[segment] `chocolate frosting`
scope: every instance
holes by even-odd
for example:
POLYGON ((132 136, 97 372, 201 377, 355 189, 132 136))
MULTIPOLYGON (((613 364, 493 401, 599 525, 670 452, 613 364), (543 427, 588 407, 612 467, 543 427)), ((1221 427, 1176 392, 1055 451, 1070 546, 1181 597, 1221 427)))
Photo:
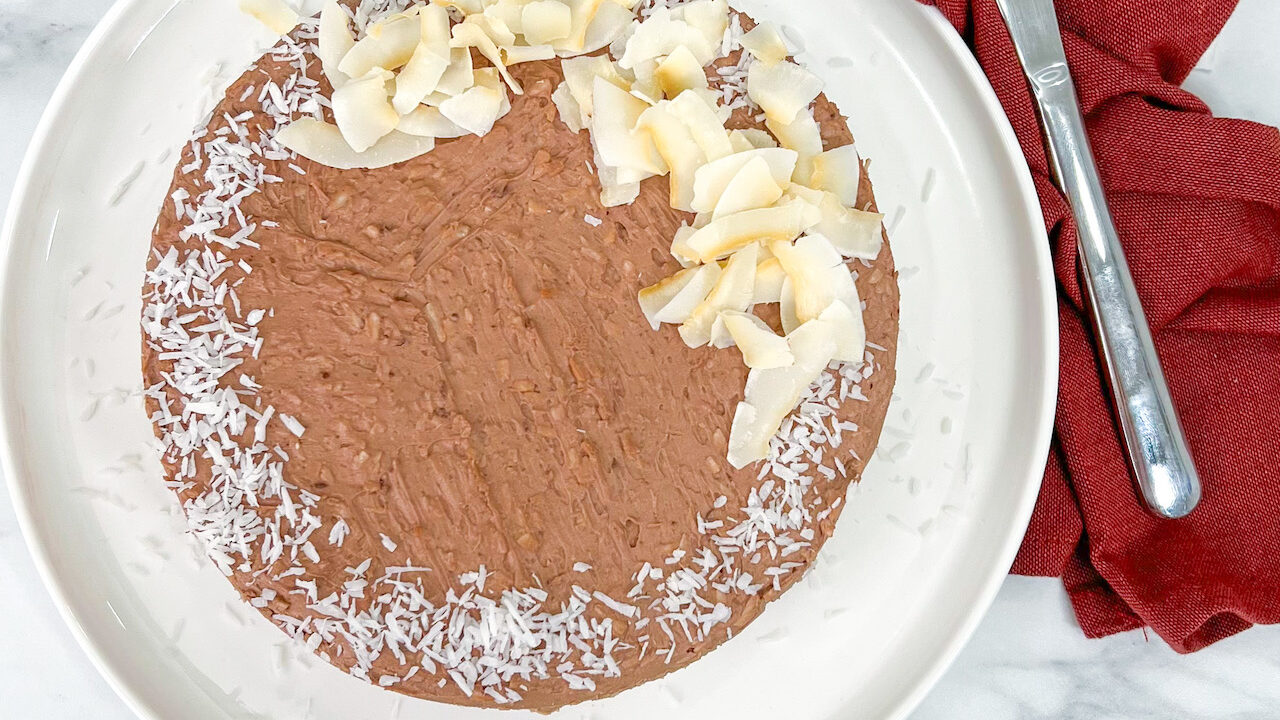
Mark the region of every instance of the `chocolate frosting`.
MULTIPOLYGON (((321 560, 309 568, 323 596, 339 588, 347 568, 372 558, 371 578, 406 562, 433 568, 423 576, 427 596, 442 597, 461 572, 487 567, 489 589, 542 585, 554 604, 576 584, 625 599, 638 566, 702 544, 695 518, 729 520, 758 482, 756 467, 735 471, 725 460, 728 429, 747 374, 738 351, 685 347, 673 326, 652 331, 637 306, 636 291, 679 269, 667 250, 676 227, 690 216, 668 207, 666 178, 646 179, 634 204, 602 208, 587 133, 573 134, 560 122, 549 95, 561 79, 558 63, 534 62, 512 68, 526 90, 487 136, 443 141, 427 155, 385 169, 338 171, 298 158, 304 176, 275 161, 268 169, 285 180, 243 200, 246 213, 278 223, 253 234, 261 249, 242 247, 226 254, 251 266, 251 274, 232 269, 242 307, 272 309, 258 325, 265 344, 238 369, 263 386, 252 403, 294 415, 307 429, 300 439, 273 423, 266 442, 287 452, 286 480, 321 497, 318 515, 344 519, 352 530, 342 547, 325 545, 329 525, 316 534, 321 560), (394 553, 380 535, 395 539, 394 553)), ((894 380, 899 293, 887 241, 875 262, 857 269, 869 341, 878 346, 876 373, 862 384, 868 402, 846 401, 838 415, 860 426, 839 449, 849 473, 814 483, 826 506, 841 498, 875 448, 894 380)), ((519 682, 521 706, 541 710, 617 692, 686 665, 747 625, 780 592, 768 586, 756 596, 710 594, 733 609, 732 619, 701 643, 679 640, 675 656, 619 652, 620 678, 597 678, 595 693, 571 690, 557 677, 519 682)), ((230 578, 248 600, 270 586, 280 594, 263 613, 311 614, 291 581, 236 570, 230 578)), ((265 56, 230 88, 214 116, 261 113, 254 96, 238 99, 265 75, 281 80, 292 69, 265 56)), ((406 694, 454 703, 492 704, 424 672, 392 688, 406 694)), ((803 566, 781 578, 782 590, 798 579, 833 529, 838 509, 814 525, 813 543, 789 558, 803 566)), ((827 148, 852 142, 835 105, 820 96, 816 108, 827 148)), ((165 207, 154 232, 153 248, 186 247, 173 207, 165 207)), ((157 383, 170 364, 145 347, 142 364, 148 384, 157 383)), ((178 171, 170 190, 200 191, 196 178, 178 171)), ((336 666, 350 667, 352 654, 322 646, 336 666)), ((186 499, 205 491, 207 468, 200 468, 186 499)), ((394 673, 404 668, 385 652, 374 666, 394 673)), ((614 627, 625 643, 642 634, 624 622, 614 627)), ((865 172, 858 205, 874 203, 865 172)), ((189 147, 178 167, 193 160, 189 147)))

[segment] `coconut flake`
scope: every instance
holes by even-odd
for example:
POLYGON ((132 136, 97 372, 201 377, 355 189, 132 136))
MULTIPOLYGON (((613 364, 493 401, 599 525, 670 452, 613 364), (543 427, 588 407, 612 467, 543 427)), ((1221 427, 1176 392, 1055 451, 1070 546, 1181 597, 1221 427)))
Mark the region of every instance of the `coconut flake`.
POLYGON ((776 25, 769 22, 760 22, 753 29, 745 33, 740 40, 742 47, 758 60, 766 66, 774 65, 786 59, 790 54, 784 38, 776 25))
POLYGON ((357 152, 348 144, 337 127, 313 118, 300 118, 280 130, 275 137, 277 142, 302 156, 320 164, 339 169, 368 168, 378 168, 405 161, 426 153, 434 148, 434 139, 429 137, 419 137, 392 130, 364 152, 357 152))

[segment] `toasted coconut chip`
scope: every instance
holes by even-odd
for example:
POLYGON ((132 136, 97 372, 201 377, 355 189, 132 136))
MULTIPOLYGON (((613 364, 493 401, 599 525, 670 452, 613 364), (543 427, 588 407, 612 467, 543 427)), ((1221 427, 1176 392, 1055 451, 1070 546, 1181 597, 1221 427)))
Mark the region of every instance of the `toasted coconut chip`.
POLYGON ((739 132, 732 129, 729 133, 730 143, 734 153, 741 153, 755 148, 748 139, 739 132))
POLYGON ((721 43, 729 23, 729 8, 727 0, 695 0, 679 5, 678 9, 686 23, 698 30, 706 41, 718 52, 721 43))
POLYGON ((883 214, 858 210, 851 208, 843 208, 837 213, 834 209, 828 214, 825 204, 823 221, 814 226, 813 230, 828 237, 843 256, 870 260, 874 260, 878 255, 883 241, 882 230, 883 214))
MULTIPOLYGON (((492 2, 486 6, 481 14, 496 21, 507 30, 513 34, 523 34, 523 10, 529 0, 497 0, 497 2, 492 2)), ((498 43, 501 45, 510 43, 498 43)))
POLYGON ((571 92, 567 83, 562 81, 552 93, 551 98, 557 109, 561 121, 574 133, 580 132, 585 126, 583 122, 583 111, 571 92))
POLYGON ((755 59, 767 66, 775 65, 788 57, 789 51, 784 38, 776 25, 769 22, 761 22, 741 37, 741 44, 755 59))
POLYGON ((517 44, 515 33, 498 14, 489 12, 490 7, 484 13, 466 18, 463 22, 469 22, 479 28, 498 46, 509 46, 517 44))
POLYGON ((642 115, 650 109, 645 102, 620 89, 602 77, 597 76, 593 80, 592 104, 593 110, 590 122, 593 143, 602 160, 607 164, 619 168, 630 168, 657 175, 667 173, 667 166, 649 133, 633 131, 642 115))
POLYGON ((760 158, 765 161, 769 169, 771 177, 778 186, 785 188, 789 186, 797 159, 796 151, 783 148, 752 149, 734 153, 705 164, 696 170, 694 184, 694 196, 691 202, 691 210, 702 213, 712 212, 720 201, 722 195, 728 185, 747 163, 756 158, 760 158))
POLYGON ((807 202, 801 198, 789 198, 784 193, 784 197, 779 200, 778 205, 788 205, 795 206, 799 209, 801 227, 808 231, 811 228, 821 220, 821 213, 819 208, 811 203, 807 202))
POLYGON ((504 106, 506 98, 505 92, 500 86, 496 88, 484 83, 478 75, 476 84, 465 91, 442 102, 439 107, 439 111, 443 117, 459 127, 474 135, 483 136, 491 130, 494 124, 505 112, 504 106))
POLYGON ((793 183, 787 189, 785 194, 787 198, 800 200, 820 208, 829 195, 829 194, 822 190, 815 189, 799 183, 793 183))
POLYGON ((727 256, 751 243, 788 242, 818 221, 820 216, 816 209, 806 203, 795 201, 773 207, 749 210, 715 219, 705 226, 690 234, 676 250, 681 255, 703 262, 710 262, 727 256))
POLYGON ((625 50, 617 61, 620 67, 630 69, 640 62, 667 56, 682 45, 692 52, 701 67, 713 61, 718 53, 720 41, 718 37, 714 43, 708 41, 701 31, 687 23, 665 7, 658 6, 653 13, 636 27, 626 43, 625 50))
POLYGON ((496 69, 491 67, 486 67, 473 70, 473 80, 475 86, 486 87, 500 93, 502 97, 502 106, 499 117, 505 115, 511 108, 506 89, 496 69))
MULTIPOLYGON (((686 91, 701 96, 706 103, 715 110, 717 116, 723 124, 727 123, 732 116, 733 112, 728 106, 719 104, 722 99, 720 92, 714 89, 709 88, 692 88, 686 91)), ((730 145, 732 150, 732 141, 730 145)))
POLYGON ((426 43, 437 49, 437 54, 444 56, 448 54, 449 42, 451 38, 451 24, 447 10, 442 6, 433 4, 420 7, 418 11, 420 18, 420 42, 426 43))
POLYGON ((438 108, 441 103, 458 93, 447 94, 437 91, 429 94, 421 103, 430 107, 438 108))
POLYGON ((553 43, 557 50, 573 53, 579 53, 583 51, 588 28, 603 5, 605 0, 565 0, 565 4, 569 7, 572 21, 570 31, 566 37, 553 43))
POLYGON ((642 289, 638 292, 638 300, 643 313, 654 331, 659 329, 660 323, 656 315, 673 300, 693 279, 699 268, 687 268, 661 280, 655 284, 642 289))
POLYGON ((803 109, 791 123, 780 123, 766 118, 766 125, 771 133, 775 136, 783 147, 796 151, 798 155, 796 166, 792 178, 796 183, 807 184, 811 179, 813 158, 822 152, 822 141, 819 126, 809 109, 803 109))
POLYGON ((622 36, 634 20, 634 13, 629 9, 613 2, 605 2, 588 25, 580 49, 576 52, 583 53, 593 52, 609 45, 622 36))
MULTIPOLYGON (((749 374, 744 393, 744 398, 730 433, 730 462, 739 467, 767 457, 769 442, 785 418, 795 407, 813 381, 820 375, 829 363, 845 354, 858 350, 860 363, 864 334, 860 318, 855 318, 848 308, 838 303, 821 318, 803 324, 788 335, 785 342, 794 362, 769 368, 753 368, 749 374)), ((763 333, 772 334, 762 322, 756 327, 749 317, 738 320, 744 329, 751 328, 772 348, 776 346, 763 333)))
POLYGON ((707 161, 713 161, 731 154, 733 150, 728 138, 728 134, 716 112, 714 100, 709 104, 703 95, 693 91, 686 91, 670 101, 670 111, 685 124, 693 138, 701 148, 707 161))
POLYGON ((747 210, 771 206, 783 195, 783 189, 774 178, 767 160, 757 155, 748 160, 724 188, 713 212, 713 219, 747 210))
POLYGON ((757 267, 755 288, 753 301, 757 304, 780 302, 783 284, 786 279, 786 274, 777 258, 771 256, 761 261, 757 267))
POLYGON ((624 92, 630 90, 630 84, 621 75, 614 64, 606 55, 582 56, 562 59, 561 64, 568 90, 582 111, 581 124, 587 127, 594 108, 593 99, 595 78, 600 77, 624 92))
POLYGON ((395 15, 369 26, 365 37, 356 42, 339 63, 338 70, 352 78, 362 77, 375 68, 390 70, 398 69, 407 63, 418 46, 421 35, 421 24, 415 12, 395 15))
POLYGON ((633 171, 628 170, 624 171, 606 164, 601 161, 598 154, 594 154, 593 158, 601 185, 601 202, 604 207, 612 207, 631 203, 638 197, 641 177, 633 171))
POLYGON ((861 309, 853 309, 843 301, 835 301, 819 315, 818 320, 827 326, 836 345, 836 350, 833 356, 834 360, 859 364, 863 362, 866 345, 866 332, 861 309))
POLYGON ((505 46, 500 48, 501 55, 504 65, 508 67, 525 62, 547 60, 556 57, 555 52, 551 45, 547 44, 520 46, 505 46))
POLYGON ((614 168, 619 183, 626 183, 639 182, 649 177, 653 176, 651 173, 633 168, 614 168))
MULTIPOLYGON (((799 392, 802 393, 808 386, 829 364, 833 358, 837 348, 829 327, 819 320, 803 324, 787 335, 788 345, 795 360, 794 368, 808 376, 799 392)), ((765 377, 754 381, 749 374, 744 394, 751 395, 763 395, 765 377)), ((792 409, 799 400, 799 395, 789 402, 784 414, 792 409)))
POLYGON ((637 97, 652 105, 664 99, 662 90, 656 76, 656 72, 658 64, 657 60, 647 60, 637 64, 630 72, 634 78, 631 83, 630 92, 637 97))
POLYGON ((410 112, 435 90, 448 65, 448 47, 444 48, 445 56, 437 55, 437 50, 425 43, 420 43, 409 61, 396 76, 395 92, 392 101, 392 105, 398 114, 404 115, 410 112))
POLYGON ((603 163, 597 151, 593 156, 597 176, 601 184, 600 200, 604 207, 612 207, 632 203, 638 196, 640 187, 639 180, 643 178, 631 171, 623 172, 616 168, 603 163))
POLYGON ((778 142, 766 130, 753 129, 736 129, 730 131, 730 140, 736 152, 743 152, 747 150, 774 148, 778 147, 778 142))
POLYGON ((841 301, 852 307, 860 307, 853 278, 838 250, 824 236, 812 234, 798 238, 794 243, 786 241, 775 241, 770 244, 770 248, 786 272, 794 295, 794 314, 801 323, 814 319, 833 302, 841 301))
POLYGON ((747 95, 765 112, 767 119, 784 124, 792 122, 800 112, 808 107, 822 90, 822 81, 814 74, 790 61, 783 61, 770 66, 763 63, 754 63, 748 68, 747 95))
POLYGON ((719 349, 726 349, 734 346, 735 342, 724 325, 722 312, 714 321, 711 328, 709 346, 719 349))
POLYGON ((710 293, 695 309, 679 329, 680 336, 689 347, 699 347, 710 342, 712 326, 720 312, 725 310, 744 311, 751 307, 754 293, 754 279, 758 258, 758 245, 751 244, 731 256, 710 293))
POLYGON ((653 314, 651 321, 673 324, 682 324, 687 320, 694 310, 706 297, 715 285, 722 271, 718 264, 711 263, 691 268, 692 272, 690 279, 683 285, 663 307, 653 314))
POLYGON ((569 7, 558 0, 533 0, 522 7, 521 14, 521 29, 526 41, 531 44, 542 44, 567 38, 572 30, 572 15, 569 7))
POLYGON ((736 407, 728 441, 727 460, 733 466, 739 469, 757 461, 768 457, 771 435, 765 436, 759 418, 759 412, 752 406, 745 402, 739 402, 736 407))
POLYGON ((704 70, 688 47, 680 46, 658 62, 655 72, 655 78, 663 93, 668 98, 675 98, 686 90, 706 88, 707 82, 704 70))
POLYGON ((796 314, 796 296, 790 277, 784 277, 779 294, 779 302, 780 322, 784 333, 790 333, 802 324, 796 314))
POLYGON ((388 101, 387 84, 394 76, 389 71, 376 68, 370 72, 347 83, 333 92, 331 100, 334 119, 350 147, 358 152, 362 152, 393 130, 399 122, 399 115, 388 101))
POLYGON ((798 328, 786 338, 795 362, 791 365, 767 369, 751 369, 744 390, 744 400, 739 405, 730 431, 728 461, 738 469, 768 456, 770 441, 785 419, 797 405, 814 380, 823 372, 835 353, 836 348, 828 327, 823 324, 816 323, 798 328))
POLYGON ((867 212, 845 207, 833 193, 814 189, 793 183, 787 190, 784 196, 799 199, 818 207, 822 219, 811 228, 811 232, 822 235, 845 257, 855 257, 871 260, 878 255, 881 242, 881 225, 884 216, 879 213, 867 212))
POLYGON ((613 58, 620 58, 625 52, 627 43, 640 24, 641 20, 633 14, 633 18, 619 35, 607 48, 608 54, 613 58))
POLYGON ((682 224, 674 234, 670 251, 671 255, 679 262, 682 267, 693 267, 699 264, 696 259, 683 255, 681 250, 685 245, 688 239, 699 227, 686 224, 682 224))
POLYGON ((713 338, 721 332, 726 334, 731 345, 736 345, 742 353, 746 365, 753 369, 767 369, 794 365, 795 359, 786 338, 778 335, 760 318, 748 312, 730 311, 722 311, 717 318, 715 325, 719 329, 713 329, 713 338))
POLYGON ((606 183, 602 180, 602 188, 600 196, 602 207, 612 207, 629 204, 635 201, 640 191, 640 182, 606 183))
POLYGON ((474 69, 469 48, 451 48, 449 64, 436 85, 435 94, 443 96, 434 104, 438 105, 444 98, 458 94, 471 87, 474 83, 474 69))
POLYGON ((347 144, 337 126, 312 118, 304 117, 294 121, 276 133, 275 140, 285 147, 308 159, 323 165, 339 169, 378 168, 402 162, 426 153, 434 149, 434 138, 420 137, 392 131, 364 152, 357 152, 347 144))
POLYGON ((663 100, 656 105, 647 109, 640 115, 637 127, 647 132, 669 171, 669 203, 673 208, 689 211, 692 206, 694 177, 697 169, 706 162, 704 152, 686 125, 672 110, 670 101, 663 100))
POLYGON ((810 186, 835 194, 843 205, 856 208, 862 169, 861 160, 854 145, 850 144, 822 152, 813 158, 813 168, 810 180, 810 186))
POLYGON ((812 231, 827 237, 843 256, 872 260, 878 256, 882 241, 881 229, 884 215, 845 207, 830 193, 826 193, 820 208, 822 212, 822 220, 812 227, 812 231))
POLYGON ((516 95, 523 94, 523 90, 519 83, 510 74, 503 63, 499 48, 489 33, 493 32, 505 40, 509 35, 513 44, 515 39, 509 32, 503 33, 494 21, 481 15, 470 15, 463 22, 453 26, 452 33, 451 47, 458 48, 475 47, 497 70, 502 78, 516 95))
POLYGON ((422 137, 433 137, 439 139, 446 139, 460 137, 469 133, 468 131, 458 126, 443 116, 439 108, 422 105, 416 108, 408 114, 401 117, 396 129, 401 132, 422 137))
POLYGON ((281 35, 287 34, 297 25, 299 18, 298 13, 281 0, 239 0, 239 9, 260 22, 274 32, 281 35))
POLYGON ((320 13, 316 54, 321 62, 323 71, 333 88, 338 88, 348 80, 349 76, 339 70, 340 62, 356 43, 350 27, 349 19, 337 0, 327 0, 320 13))
MULTIPOLYGON (((796 360, 796 366, 807 373, 814 373, 813 378, 827 367, 834 357, 838 347, 830 327, 824 321, 814 320, 803 324, 788 334, 787 341, 796 360)), ((752 383, 749 376, 748 386, 752 383)))

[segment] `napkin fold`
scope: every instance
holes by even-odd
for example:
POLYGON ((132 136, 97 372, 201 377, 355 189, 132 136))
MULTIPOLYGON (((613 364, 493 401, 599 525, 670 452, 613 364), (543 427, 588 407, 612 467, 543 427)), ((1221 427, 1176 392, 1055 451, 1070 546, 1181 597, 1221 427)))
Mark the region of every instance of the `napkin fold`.
MULTIPOLYGON (((1202 504, 1186 519, 1164 520, 1146 512, 1133 486, 1082 298, 1077 266, 1075 228, 1063 196, 1052 183, 1032 99, 996 5, 990 0, 923 0, 937 6, 973 49, 1013 125, 1034 177, 1053 251, 1059 294, 1061 366, 1054 441, 1034 515, 1012 572, 1062 578, 1084 633, 1092 638, 1147 625, 1179 652, 1192 652, 1256 624, 1280 622, 1280 132, 1257 123, 1213 117, 1201 101, 1179 87, 1233 10, 1236 0, 1056 0, 1064 45, 1112 212, 1204 485, 1202 504)), ((1276 78, 1260 74, 1258 92, 1270 92, 1276 78)))

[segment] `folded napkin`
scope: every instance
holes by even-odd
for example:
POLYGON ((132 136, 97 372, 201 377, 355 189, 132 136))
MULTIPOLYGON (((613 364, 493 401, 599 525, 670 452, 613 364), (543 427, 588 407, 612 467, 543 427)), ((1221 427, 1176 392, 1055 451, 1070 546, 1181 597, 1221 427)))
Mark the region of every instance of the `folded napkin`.
POLYGON ((1031 168, 1053 250, 1059 293, 1061 369, 1054 441, 1034 516, 1012 572, 1062 577, 1084 633, 1092 638, 1148 625, 1178 652, 1192 652, 1258 623, 1280 623, 1280 135, 1273 127, 1211 116, 1205 104, 1178 87, 1234 9, 1235 0, 1056 0, 1065 48, 1113 215, 1205 488, 1201 505, 1185 520, 1163 520, 1145 512, 1132 484, 1082 300, 1077 270, 1075 230, 1066 201, 1051 182, 1033 102, 994 0, 932 0, 973 49, 1007 113, 1031 168))

